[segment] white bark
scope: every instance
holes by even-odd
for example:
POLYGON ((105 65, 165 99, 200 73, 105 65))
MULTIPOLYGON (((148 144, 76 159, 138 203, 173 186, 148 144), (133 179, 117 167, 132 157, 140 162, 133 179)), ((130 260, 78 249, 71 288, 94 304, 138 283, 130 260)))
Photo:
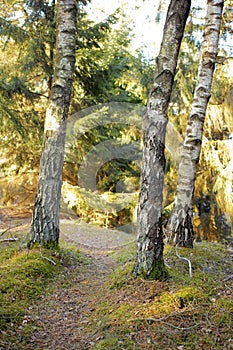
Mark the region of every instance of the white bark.
POLYGON ((207 105, 210 98, 212 80, 218 49, 218 45, 223 6, 223 0, 208 0, 206 20, 198 72, 197 80, 191 112, 188 121, 187 129, 182 151, 178 174, 178 179, 177 192, 174 204, 174 208, 169 223, 169 228, 171 235, 170 239, 179 245, 189 247, 193 246, 192 204, 193 198, 197 167, 199 160, 201 148, 204 123, 207 105))
POLYGON ((148 278, 162 279, 166 273, 164 268, 163 255, 162 209, 163 201, 163 193, 165 162, 165 157, 164 152, 166 128, 168 120, 167 113, 177 63, 178 55, 183 34, 190 7, 190 1, 184 0, 171 0, 168 10, 164 30, 162 42, 159 55, 156 60, 156 67, 154 82, 148 99, 147 108, 143 120, 143 152, 141 182, 138 210, 138 247, 136 261, 134 269, 134 275, 144 274, 148 278))
POLYGON ((76 34, 76 19, 77 7, 76 0, 60 0, 57 4, 57 20, 56 49, 54 67, 54 74, 49 102, 46 114, 42 152, 40 166, 39 182, 35 202, 31 227, 31 237, 29 247, 36 242, 43 244, 57 244, 59 239, 59 215, 62 180, 62 171, 64 156, 64 151, 66 128, 66 122, 68 114, 70 102, 75 62, 76 34))

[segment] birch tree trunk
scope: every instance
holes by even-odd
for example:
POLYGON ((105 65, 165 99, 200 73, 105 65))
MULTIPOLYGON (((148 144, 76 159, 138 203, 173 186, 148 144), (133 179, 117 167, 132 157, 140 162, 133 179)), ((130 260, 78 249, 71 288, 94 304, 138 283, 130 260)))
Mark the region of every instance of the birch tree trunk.
POLYGON ((217 55, 219 36, 223 6, 223 0, 208 0, 206 20, 200 59, 197 80, 191 112, 189 118, 182 150, 178 173, 178 180, 177 191, 173 211, 170 218, 168 228, 170 232, 170 241, 174 241, 175 244, 185 247, 193 247, 193 241, 194 237, 193 230, 192 217, 193 211, 192 206, 197 167, 199 160, 201 148, 204 122, 205 118, 206 110, 210 96, 213 74, 217 55))
POLYGON ((166 276, 166 271, 163 259, 163 249, 164 245, 163 241, 162 220, 163 192, 164 181, 165 159, 164 153, 166 128, 168 120, 167 113, 177 62, 180 46, 182 39, 187 18, 189 13, 191 1, 183 0, 171 0, 168 10, 166 19, 161 47, 155 65, 155 78, 148 99, 146 111, 143 118, 143 153, 142 166, 141 183, 138 207, 138 244, 136 260, 133 273, 136 276, 142 274, 147 278, 156 279, 164 279, 166 276))
POLYGON ((56 46, 54 68, 54 74, 48 107, 46 113, 42 151, 38 186, 35 201, 32 219, 29 247, 36 242, 49 245, 57 245, 59 240, 59 221, 60 203, 62 180, 62 172, 64 157, 64 150, 66 130, 66 122, 68 114, 70 102, 75 62, 76 36, 76 24, 77 4, 76 0, 58 0, 57 5, 56 46))

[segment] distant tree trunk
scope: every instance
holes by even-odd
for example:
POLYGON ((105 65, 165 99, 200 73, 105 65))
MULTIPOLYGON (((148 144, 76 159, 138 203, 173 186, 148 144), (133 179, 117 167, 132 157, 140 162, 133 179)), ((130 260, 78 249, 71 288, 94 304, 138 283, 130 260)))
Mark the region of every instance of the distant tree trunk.
POLYGON ((57 5, 56 48, 54 66, 54 74, 50 97, 48 107, 46 113, 43 144, 40 165, 40 172, 32 219, 29 247, 36 242, 49 245, 57 245, 59 240, 59 219, 60 203, 62 180, 62 171, 64 156, 64 149, 66 129, 66 122, 68 114, 70 102, 75 62, 76 34, 76 22, 77 4, 76 0, 58 0, 57 5))
POLYGON ((207 105, 210 98, 212 80, 217 54, 220 28, 223 8, 223 0, 208 0, 208 2, 205 28, 203 36, 202 51, 199 66, 198 75, 191 112, 189 118, 179 166, 177 192, 172 213, 169 222, 168 228, 170 232, 170 241, 174 241, 175 244, 185 247, 193 247, 193 238, 194 240, 192 217, 193 211, 192 206, 197 167, 199 160, 201 148, 204 123, 207 105))
POLYGON ((164 153, 166 128, 168 120, 167 113, 177 63, 178 55, 190 6, 191 1, 183 0, 171 0, 168 10, 166 19, 161 47, 158 57, 156 58, 154 82, 148 99, 147 108, 143 120, 143 152, 141 182, 138 210, 138 249, 133 274, 136 276, 142 274, 147 278, 156 279, 163 279, 166 274, 163 258, 163 243, 162 220, 163 190, 164 181, 165 159, 164 153))

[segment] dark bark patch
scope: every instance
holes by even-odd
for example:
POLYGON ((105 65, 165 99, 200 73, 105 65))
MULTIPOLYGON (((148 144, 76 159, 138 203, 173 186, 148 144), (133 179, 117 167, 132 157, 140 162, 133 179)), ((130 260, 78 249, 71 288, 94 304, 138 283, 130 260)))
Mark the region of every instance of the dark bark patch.
POLYGON ((193 248, 194 233, 193 228, 192 219, 190 215, 188 213, 185 218, 184 223, 180 223, 177 230, 175 242, 178 246, 183 247, 189 248, 193 248))
POLYGON ((166 164, 166 160, 164 151, 165 147, 164 143, 163 143, 159 140, 158 139, 156 135, 150 135, 145 139, 144 146, 147 150, 148 149, 154 153, 155 157, 158 161, 164 172, 166 164))
POLYGON ((155 154, 156 152, 156 158, 158 159, 159 163, 161 166, 163 170, 164 171, 165 171, 166 161, 165 155, 164 152, 165 146, 159 139, 156 143, 155 154))

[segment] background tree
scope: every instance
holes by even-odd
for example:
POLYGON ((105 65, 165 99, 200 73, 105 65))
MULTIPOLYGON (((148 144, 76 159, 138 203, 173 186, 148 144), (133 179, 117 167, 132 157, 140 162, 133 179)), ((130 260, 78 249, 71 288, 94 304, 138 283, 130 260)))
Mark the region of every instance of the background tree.
MULTIPOLYGON (((226 177, 226 173, 224 169, 229 169, 228 164, 231 158, 229 151, 231 140, 228 138, 232 131, 230 94, 232 83, 232 76, 231 72, 232 68, 231 48, 228 41, 230 37, 228 33, 232 32, 231 17, 231 5, 230 1, 225 1, 224 6, 223 17, 219 47, 219 51, 212 86, 211 97, 208 104, 204 126, 202 148, 199 163, 197 167, 197 175, 193 202, 194 218, 193 222, 195 234, 198 239, 216 240, 221 239, 229 239, 232 225, 232 203, 229 190, 227 189, 231 176, 226 177)), ((202 3, 197 7, 193 6, 186 26, 184 37, 182 41, 177 69, 169 109, 169 118, 183 139, 185 136, 186 128, 188 116, 190 112, 197 75, 199 54, 201 46, 201 42, 205 19, 206 5, 202 3)), ((171 213, 177 182, 177 170, 176 163, 169 162, 170 166, 166 174, 165 200, 164 219, 167 221, 171 213)))
POLYGON ((71 93, 75 64, 76 34, 76 22, 77 4, 75 0, 60 0, 57 5, 56 48, 54 62, 54 76, 52 82, 51 92, 47 109, 45 123, 43 145, 40 166, 39 180, 33 213, 31 228, 31 236, 29 246, 35 243, 57 245, 59 238, 59 213, 61 192, 62 180, 62 171, 64 155, 64 150, 66 130, 66 123, 70 105, 71 93))
POLYGON ((8 57, 8 59, 2 62, 0 69, 5 72, 2 76, 3 85, 2 83, 0 106, 4 127, 0 126, 0 132, 4 134, 4 138, 1 139, 5 157, 7 158, 6 168, 12 166, 17 172, 35 168, 39 162, 43 129, 44 113, 46 108, 49 89, 49 82, 51 79, 53 70, 51 58, 53 54, 53 50, 55 38, 55 33, 54 2, 44 1, 13 1, 1 6, 2 11, 0 35, 1 37, 1 58, 8 57), (17 152, 13 151, 17 148, 17 152))
POLYGON ((192 206, 197 166, 200 155, 204 122, 205 118, 207 105, 209 100, 215 63, 218 50, 218 45, 223 5, 223 1, 214 0, 208 2, 205 30, 203 36, 202 52, 199 66, 198 75, 191 112, 189 117, 185 140, 184 141, 179 167, 178 178, 177 192, 172 213, 169 222, 169 228, 174 238, 174 242, 182 246, 193 247, 193 226, 192 222, 193 210, 192 206))
MULTIPOLYGON (((1 21, 0 32, 0 69, 1 73, 0 86, 0 193, 0 204, 7 204, 10 195, 9 205, 13 202, 18 203, 17 188, 22 193, 26 190, 25 198, 32 198, 36 188, 43 133, 45 111, 48 104, 49 86, 52 77, 55 36, 56 13, 53 1, 10 1, 0 0, 1 21)), ((77 35, 76 67, 70 113, 76 113, 82 119, 82 109, 101 103, 108 103, 109 113, 114 113, 121 108, 123 115, 127 109, 127 102, 137 109, 144 104, 149 93, 148 88, 152 84, 154 68, 152 62, 140 52, 132 51, 131 41, 132 18, 123 17, 123 7, 99 23, 94 23, 89 20, 85 7, 80 5, 78 13, 79 29, 77 35)), ((232 1, 226 0, 224 6, 219 56, 214 77, 211 97, 206 115, 201 155, 198 167, 194 197, 194 230, 201 239, 221 239, 229 235, 233 224, 232 219, 233 201, 229 191, 231 180, 231 158, 232 108, 231 103, 232 69, 231 48, 228 41, 232 28, 232 1)), ((186 125, 191 106, 197 73, 199 56, 206 4, 196 0, 193 4, 182 41, 169 109, 169 119, 182 138, 185 136, 186 125)), ((120 148, 126 142, 140 142, 142 136, 140 131, 132 125, 114 123, 110 125, 93 127, 80 138, 76 138, 66 155, 63 176, 66 185, 77 192, 79 184, 78 175, 80 165, 88 152, 106 140, 117 140, 120 148)), ((118 183, 134 183, 136 192, 138 188, 140 163, 134 164, 124 159, 113 159, 102 165, 97 177, 97 196, 116 195, 119 188, 118 183)), ((163 224, 168 218, 174 201, 177 178, 177 165, 181 141, 177 142, 180 138, 168 138, 168 147, 177 147, 175 159, 166 149, 165 185, 163 191, 164 210, 163 215, 163 224)), ((91 222, 106 223, 106 214, 97 212, 81 200, 78 193, 76 213, 91 222)), ((137 192, 135 193, 133 203, 123 211, 108 217, 108 225, 120 224, 130 219, 128 212, 135 213, 137 192)), ((168 1, 160 1, 158 20, 163 20, 168 1)), ((27 199, 27 210, 31 210, 34 204, 27 199)), ((26 203, 21 201, 22 210, 26 203)), ((83 113, 87 115, 89 107, 83 113)))
POLYGON ((163 244, 162 217, 163 193, 165 162, 165 158, 164 153, 166 128, 168 120, 167 116, 168 106, 171 94, 181 41, 183 36, 184 30, 190 7, 190 1, 171 1, 168 9, 160 51, 156 61, 156 67, 154 82, 148 100, 146 113, 143 118, 143 150, 142 169, 138 211, 138 246, 134 274, 136 276, 142 273, 148 278, 162 279, 166 276, 166 272, 163 260, 163 244))
MULTIPOLYGON (((1 167, 7 172, 11 169, 22 172, 33 169, 37 171, 39 164, 43 131, 44 117, 51 88, 51 82, 53 71, 53 63, 56 17, 54 1, 15 1, 2 4, 1 8, 2 12, 0 32, 1 55, 0 62, 1 79, 0 84, 0 111, 3 122, 0 126, 2 158, 8 159, 1 167)), ((85 7, 80 4, 78 13, 79 29, 76 39, 77 48, 76 55, 77 62, 74 80, 74 92, 72 98, 71 113, 97 103, 109 101, 116 99, 120 100, 145 101, 145 85, 140 82, 145 77, 142 73, 147 65, 142 56, 135 57, 129 52, 130 36, 128 27, 115 28, 122 15, 119 11, 99 23, 95 24, 89 20, 85 11, 85 7), (127 74, 131 74, 131 80, 127 79, 127 74), (134 91, 133 86, 137 86, 138 92, 134 91)))

